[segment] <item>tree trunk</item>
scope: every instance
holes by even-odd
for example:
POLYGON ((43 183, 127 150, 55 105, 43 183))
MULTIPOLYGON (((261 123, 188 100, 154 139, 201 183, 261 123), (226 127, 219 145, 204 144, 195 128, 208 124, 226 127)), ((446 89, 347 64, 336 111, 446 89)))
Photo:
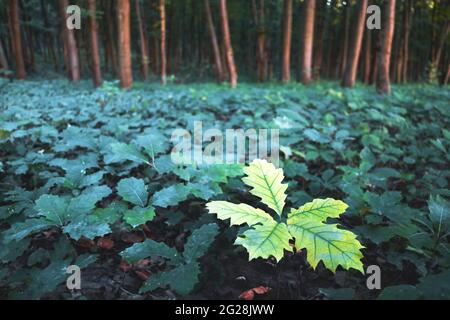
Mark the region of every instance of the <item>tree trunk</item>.
POLYGON ((257 36, 256 54, 257 66, 257 75, 258 81, 262 82, 266 80, 267 76, 267 64, 266 39, 265 16, 265 9, 264 0, 259 0, 259 6, 257 5, 256 0, 253 0, 253 9, 254 13, 257 36))
POLYGON ((69 5, 68 0, 59 0, 62 20, 63 34, 65 45, 67 51, 69 74, 69 79, 72 81, 79 81, 80 79, 79 59, 77 45, 74 30, 70 30, 70 29, 66 27, 66 22, 69 17, 66 10, 69 5))
POLYGON ((354 86, 356 81, 357 72, 361 49, 365 26, 366 10, 367 10, 368 0, 360 0, 356 27, 354 37, 352 40, 352 45, 351 45, 346 67, 342 83, 342 86, 350 88, 354 86))
POLYGON ((409 52, 409 42, 411 27, 412 5, 412 0, 406 0, 405 4, 405 8, 404 31, 405 29, 403 48, 403 65, 401 79, 402 77, 402 82, 405 83, 408 81, 408 74, 409 52))
POLYGON ((315 19, 317 22, 317 36, 315 41, 314 54, 314 79, 320 79, 322 71, 323 57, 323 52, 325 32, 328 26, 329 20, 330 10, 328 10, 326 0, 319 0, 319 8, 316 13, 321 16, 315 19))
POLYGON ((283 43, 282 78, 282 83, 286 83, 290 82, 291 77, 290 72, 291 47, 292 39, 292 27, 293 5, 293 0, 284 0, 284 10, 283 43))
POLYGON ((160 0, 159 6, 160 16, 160 25, 161 23, 160 30, 161 35, 160 44, 160 49, 161 59, 160 57, 161 65, 161 82, 164 86, 165 85, 167 81, 166 79, 167 75, 167 67, 166 46, 166 19, 165 4, 165 0, 160 0))
POLYGON ((350 18, 351 4, 347 2, 345 6, 345 10, 344 19, 345 20, 344 27, 344 34, 343 45, 341 49, 341 59, 339 67, 338 76, 338 77, 342 77, 347 66, 348 50, 349 45, 350 23, 350 18))
POLYGON ((224 81, 225 77, 222 63, 221 58, 219 46, 215 29, 211 11, 210 7, 209 0, 204 0, 204 4, 207 22, 213 50, 215 64, 217 76, 219 81, 220 82, 224 81))
POLYGON ((119 75, 119 66, 116 47, 114 41, 114 22, 112 18, 113 16, 113 2, 110 0, 105 0, 104 4, 105 6, 105 22, 106 34, 105 38, 106 42, 106 47, 105 49, 107 54, 110 58, 111 65, 112 67, 112 71, 115 76, 119 75))
POLYGON ((1 39, 0 42, 0 69, 9 70, 9 65, 6 56, 1 39))
POLYGON ((16 70, 16 78, 21 80, 26 78, 26 73, 23 55, 22 46, 22 42, 20 28, 19 8, 18 4, 18 0, 9 0, 9 13, 11 25, 10 27, 11 31, 13 47, 13 54, 15 58, 16 70))
POLYGON ((220 0, 220 12, 222 28, 224 44, 225 47, 226 57, 230 78, 230 83, 232 88, 235 88, 237 85, 237 73, 235 64, 234 59, 233 48, 232 48, 230 32, 229 28, 227 8, 226 0, 220 0))
POLYGON ((146 34, 144 28, 143 22, 141 14, 141 6, 139 0, 135 0, 136 12, 138 24, 139 36, 140 42, 141 58, 142 76, 144 80, 148 80, 149 61, 149 57, 147 40, 145 34, 146 34))
POLYGON ((87 5, 89 13, 88 21, 89 27, 90 39, 91 49, 90 54, 91 52, 93 75, 93 83, 95 87, 101 86, 102 82, 102 78, 100 64, 99 50, 97 29, 96 14, 96 0, 87 0, 87 5))
POLYGON ((371 53, 372 47, 372 30, 366 30, 365 35, 365 46, 364 67, 364 80, 363 78, 364 83, 368 85, 371 81, 372 61, 371 53))
POLYGON ((59 70, 59 65, 57 57, 54 48, 53 41, 53 37, 52 32, 48 31, 50 27, 49 25, 47 9, 47 3, 45 3, 45 0, 41 0, 40 2, 42 15, 43 17, 44 26, 46 30, 45 35, 45 44, 53 62, 55 70, 59 70))
POLYGON ((122 88, 128 88, 132 86, 133 79, 132 78, 131 53, 130 30, 130 0, 118 0, 117 4, 118 24, 119 50, 120 83, 122 88))
POLYGON ((385 11, 384 28, 382 31, 382 35, 381 49, 378 54, 378 75, 376 83, 376 88, 379 93, 384 94, 389 94, 391 90, 390 79, 389 75, 391 54, 392 46, 392 42, 394 34, 395 22, 395 8, 396 0, 388 0, 386 4, 385 11))
POLYGON ((446 75, 444 80, 443 85, 445 85, 445 86, 449 84, 450 78, 450 64, 449 62, 446 75))
POLYGON ((306 0, 304 5, 305 5, 304 25, 303 36, 303 46, 302 69, 302 73, 301 77, 303 85, 309 85, 312 81, 312 68, 313 50, 314 30, 315 10, 316 0, 306 0))

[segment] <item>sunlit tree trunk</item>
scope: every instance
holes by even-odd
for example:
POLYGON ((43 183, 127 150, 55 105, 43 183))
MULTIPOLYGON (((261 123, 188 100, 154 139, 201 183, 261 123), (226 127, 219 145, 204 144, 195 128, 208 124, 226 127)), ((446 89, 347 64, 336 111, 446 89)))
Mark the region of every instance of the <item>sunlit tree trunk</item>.
POLYGON ((20 24, 19 11, 18 0, 9 0, 9 9, 10 23, 11 23, 10 27, 12 39, 13 49, 13 55, 15 59, 16 71, 16 79, 26 79, 26 73, 23 55, 22 45, 22 41, 20 29, 20 24))
POLYGON ((303 46, 302 69, 302 76, 301 74, 302 83, 306 85, 312 82, 312 70, 313 50, 314 30, 315 10, 316 0, 306 0, 304 5, 305 5, 304 25, 303 36, 303 46))
POLYGON ((291 78, 291 67, 290 63, 291 57, 292 32, 293 0, 284 0, 284 15, 283 40, 282 73, 282 79, 283 83, 288 83, 291 78))
POLYGON ((231 38, 229 28, 227 8, 226 0, 220 0, 220 12, 222 28, 224 44, 225 47, 226 57, 230 78, 230 83, 232 88, 235 88, 237 85, 237 73, 234 58, 233 50, 231 42, 231 38))
POLYGON ((211 11, 210 7, 209 0, 204 0, 204 4, 207 22, 214 56, 215 66, 217 75, 219 82, 224 81, 225 77, 222 63, 221 58, 219 46, 215 29, 211 11))
POLYGON ((358 11, 357 22, 355 26, 354 38, 352 40, 352 44, 350 48, 349 55, 347 60, 347 64, 342 82, 342 86, 351 88, 355 85, 361 49, 365 26, 366 10, 367 10, 368 0, 360 0, 358 5, 359 5, 358 11))
POLYGON ((159 6, 160 16, 160 25, 161 23, 160 30, 161 35, 160 44, 160 51, 161 59, 160 57, 161 71, 161 82, 164 86, 165 85, 167 81, 166 76, 167 78, 167 67, 166 46, 166 19, 165 4, 165 0, 160 0, 159 6))
POLYGON ((92 64, 93 74, 93 82, 95 87, 101 86, 102 82, 102 77, 101 73, 99 51, 98 38, 96 16, 96 0, 87 0, 87 5, 89 13, 89 18, 88 18, 90 38, 91 49, 90 53, 91 53, 92 64))
POLYGON ((135 0, 136 14, 137 18, 140 43, 142 76, 144 80, 148 80, 149 60, 148 45, 143 23, 141 11, 141 6, 139 0, 135 0))
POLYGON ((381 40, 381 44, 380 49, 378 53, 378 74, 376 82, 376 88, 379 93, 384 94, 389 94, 391 90, 390 79, 389 75, 392 44, 394 34, 395 22, 395 8, 396 0, 388 0, 386 4, 385 11, 384 27, 382 31, 381 40))
POLYGON ((118 24, 119 47, 120 75, 120 82, 122 88, 128 88, 132 86, 133 79, 132 78, 131 52, 130 31, 130 0, 118 0, 117 4, 118 24))

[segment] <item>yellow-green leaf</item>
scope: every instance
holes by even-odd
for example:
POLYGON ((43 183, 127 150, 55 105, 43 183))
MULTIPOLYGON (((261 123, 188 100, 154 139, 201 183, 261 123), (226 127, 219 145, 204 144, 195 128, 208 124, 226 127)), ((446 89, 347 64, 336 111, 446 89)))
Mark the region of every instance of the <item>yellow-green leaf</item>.
POLYGON ((278 262, 284 257, 284 250, 292 252, 292 249, 288 242, 292 238, 285 223, 277 223, 276 221, 266 222, 262 225, 255 225, 253 228, 246 231, 241 236, 236 239, 235 244, 244 246, 247 250, 249 254, 249 260, 251 260, 259 257, 267 259, 272 255, 278 262))
POLYGON ((272 164, 264 160, 255 159, 249 166, 244 168, 244 172, 247 176, 242 179, 244 183, 253 188, 249 191, 254 195, 260 198, 262 202, 272 209, 281 217, 285 204, 287 184, 281 184, 284 178, 283 169, 278 169, 272 164))
POLYGON ((234 204, 229 202, 223 201, 214 201, 207 204, 207 206, 209 213, 216 214, 219 219, 223 220, 230 219, 230 225, 238 225, 247 224, 250 226, 260 223, 264 223, 267 221, 273 221, 272 217, 261 209, 254 208, 246 204, 234 204))
POLYGON ((321 260, 327 268, 334 272, 339 264, 345 269, 353 268, 364 273, 363 269, 363 265, 360 260, 363 256, 360 250, 363 247, 356 238, 356 235, 349 231, 337 228, 337 225, 325 224, 317 219, 317 217, 310 214, 298 216, 294 224, 288 224, 289 231, 295 239, 295 245, 297 249, 307 249, 307 260, 314 269, 321 260))
POLYGON ((325 222, 329 218, 338 218, 342 214, 343 214, 348 207, 348 205, 341 201, 328 198, 326 199, 316 199, 311 202, 307 203, 299 208, 295 210, 291 210, 288 216, 288 224, 294 224, 304 215, 308 215, 310 219, 315 219, 321 222, 325 222))

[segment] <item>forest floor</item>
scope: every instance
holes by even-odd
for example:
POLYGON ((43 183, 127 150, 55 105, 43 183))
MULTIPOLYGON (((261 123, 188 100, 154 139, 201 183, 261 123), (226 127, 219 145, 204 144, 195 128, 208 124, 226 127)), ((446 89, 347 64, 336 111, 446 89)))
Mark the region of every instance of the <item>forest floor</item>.
POLYGON ((237 299, 245 291, 262 286, 264 293, 254 299, 301 299, 450 298, 450 104, 450 89, 425 85, 394 86, 391 97, 377 95, 373 88, 360 86, 352 90, 341 89, 336 83, 321 83, 306 88, 300 85, 241 85, 235 90, 212 84, 158 86, 139 83, 132 90, 122 91, 112 82, 94 91, 88 81, 77 84, 59 81, 0 82, 0 298, 107 299, 168 299, 172 298, 237 299), (282 261, 257 259, 249 262, 245 248, 232 245, 239 230, 207 213, 205 204, 213 198, 258 205, 243 182, 240 168, 233 166, 177 166, 170 159, 171 135, 176 128, 192 130, 194 121, 202 121, 204 128, 280 129, 281 163, 288 186, 287 204, 296 208, 315 198, 333 198, 342 200, 350 206, 340 220, 342 225, 356 234, 363 245, 364 267, 380 266, 382 283, 381 290, 368 290, 366 276, 354 269, 329 272, 321 263, 314 271, 306 261, 307 252, 287 253, 282 261), (82 269, 82 290, 67 290, 65 268, 73 263, 82 269), (187 243, 194 240, 194 234, 207 244, 198 260, 187 262, 187 243), (153 254, 141 246, 150 240, 164 253, 153 254), (126 192, 126 188, 144 195, 136 200, 126 192), (143 290, 148 279, 158 279, 143 290), (178 262, 182 252, 185 262, 178 262))

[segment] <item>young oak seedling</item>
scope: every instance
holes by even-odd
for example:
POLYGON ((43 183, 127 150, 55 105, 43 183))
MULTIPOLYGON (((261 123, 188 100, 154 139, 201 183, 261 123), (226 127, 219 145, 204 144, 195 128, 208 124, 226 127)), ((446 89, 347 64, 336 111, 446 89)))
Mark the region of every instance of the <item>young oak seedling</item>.
POLYGON ((324 266, 334 272, 339 265, 345 269, 355 268, 364 274, 363 265, 360 260, 363 256, 360 251, 363 247, 352 232, 338 228, 338 224, 326 224, 327 218, 338 218, 349 207, 344 202, 330 198, 324 199, 316 199, 296 209, 291 209, 286 220, 283 214, 283 210, 285 205, 287 184, 282 183, 284 177, 283 170, 264 160, 257 159, 243 169, 246 176, 241 180, 252 188, 250 192, 261 199, 261 201, 276 213, 276 219, 263 210, 244 204, 236 204, 224 201, 213 201, 206 204, 210 214, 216 214, 219 219, 223 220, 230 219, 230 225, 240 225, 247 224, 250 228, 236 239, 235 244, 244 246, 249 254, 250 260, 260 257, 266 259, 272 256, 279 262, 284 256, 284 250, 294 252, 289 243, 291 239, 295 239, 295 248, 307 250, 307 261, 315 269, 319 262, 323 260, 324 266))

